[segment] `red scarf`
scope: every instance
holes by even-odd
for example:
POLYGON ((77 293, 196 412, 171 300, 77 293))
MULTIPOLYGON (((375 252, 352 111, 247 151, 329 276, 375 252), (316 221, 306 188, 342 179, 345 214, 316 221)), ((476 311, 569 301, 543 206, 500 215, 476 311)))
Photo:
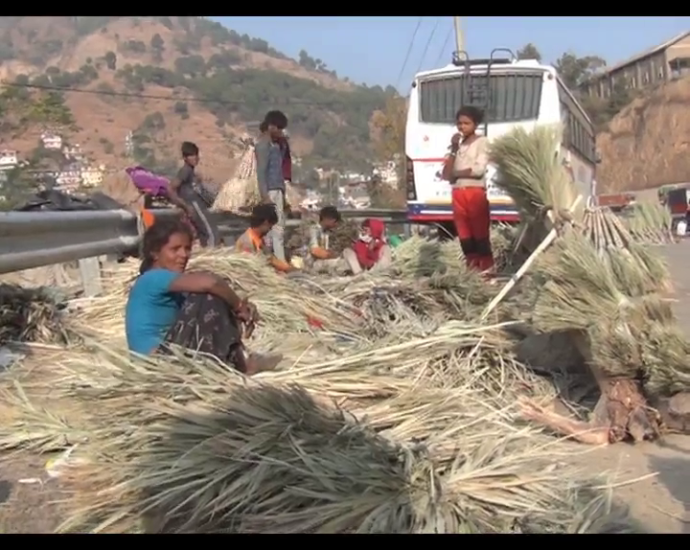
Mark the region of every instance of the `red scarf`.
POLYGON ((354 243, 353 248, 362 269, 369 269, 374 266, 379 259, 381 249, 386 243, 385 239, 383 235, 385 227, 384 222, 378 219, 369 218, 363 221, 363 227, 369 227, 372 240, 369 244, 359 239, 354 243))

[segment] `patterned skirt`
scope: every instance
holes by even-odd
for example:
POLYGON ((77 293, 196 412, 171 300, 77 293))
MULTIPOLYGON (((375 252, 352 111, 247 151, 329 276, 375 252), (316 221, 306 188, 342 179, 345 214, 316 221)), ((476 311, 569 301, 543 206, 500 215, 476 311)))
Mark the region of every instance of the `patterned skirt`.
POLYGON ((175 344, 193 351, 199 351, 213 355, 225 363, 235 368, 239 368, 244 362, 237 362, 237 354, 242 353, 241 336, 242 332, 240 324, 226 303, 218 297, 208 294, 188 294, 175 322, 166 335, 165 342, 175 344))

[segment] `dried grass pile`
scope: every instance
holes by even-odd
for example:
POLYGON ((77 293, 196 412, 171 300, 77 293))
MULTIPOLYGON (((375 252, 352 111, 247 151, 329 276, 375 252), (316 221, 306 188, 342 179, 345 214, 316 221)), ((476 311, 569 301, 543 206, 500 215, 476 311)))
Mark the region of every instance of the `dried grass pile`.
MULTIPOLYGON (((353 332, 356 327, 356 311, 352 306, 312 285, 284 277, 277 273, 260 257, 235 252, 229 248, 199 253, 190 261, 189 270, 206 270, 226 278, 235 289, 252 300, 257 306, 263 319, 262 325, 258 335, 270 333, 276 336, 294 333, 312 334, 317 326, 324 331, 353 332)), ((133 261, 119 264, 104 274, 105 294, 101 297, 73 301, 76 310, 69 318, 70 329, 80 335, 108 341, 123 339, 124 313, 128 290, 138 273, 138 262, 133 261)))
POLYGON ((63 315, 64 303, 60 303, 59 299, 56 293, 45 287, 33 288, 24 288, 16 285, 0 284, 0 345, 16 342, 64 343, 68 341, 63 315))
POLYGON ((648 244, 664 244, 674 242, 673 227, 672 217, 670 211, 666 206, 654 201, 644 201, 629 206, 624 213, 623 222, 629 232, 637 242, 648 244))
MULTIPOLYGON (((464 279, 469 271, 457 240, 447 241, 431 240, 416 235, 402 242, 393 252, 394 264, 391 269, 395 274, 404 278, 416 278, 450 274, 456 274, 464 279)), ((511 257, 514 244, 518 233, 513 226, 505 224, 499 224, 492 227, 491 232, 491 243, 497 270, 502 271, 508 267, 512 261, 511 257)), ((472 279, 478 280, 475 274, 472 279)))
POLYGON ((247 379, 200 358, 130 359, 107 350, 96 360, 87 357, 56 366, 62 377, 51 384, 52 391, 83 402, 87 412, 80 427, 61 426, 46 411, 41 432, 37 409, 22 405, 33 417, 30 428, 6 427, 5 446, 33 443, 35 449, 66 445, 64 441, 79 442, 74 462, 66 474, 78 508, 62 529, 97 532, 278 532, 367 533, 624 532, 631 528, 611 511, 607 493, 561 464, 560 449, 529 428, 515 424, 515 408, 488 398, 483 384, 490 373, 486 367, 457 369, 454 386, 428 384, 425 372, 442 349, 467 361, 491 329, 449 325, 438 336, 331 360, 247 379), (411 368, 417 357, 417 377, 409 371, 395 372, 405 360, 411 368))
MULTIPOLYGON (((193 259, 188 269, 207 270, 227 278, 233 287, 254 301, 264 320, 256 334, 257 338, 283 338, 300 334, 324 337, 334 333, 356 341, 368 342, 381 338, 403 338, 405 334, 421 335, 428 333, 449 318, 475 319, 491 297, 491 289, 478 275, 467 269, 456 244, 425 243, 422 239, 412 239, 396 249, 394 265, 389 271, 366 273, 359 277, 335 278, 307 276, 287 278, 277 273, 261 258, 226 250, 203 252, 193 259), (413 260, 413 255, 428 248, 435 259, 418 263, 413 260)), ((138 273, 138 263, 133 260, 118 265, 103 274, 104 296, 73 301, 76 311, 69 317, 69 326, 72 331, 83 336, 109 341, 123 340, 124 311, 128 290, 138 273)))

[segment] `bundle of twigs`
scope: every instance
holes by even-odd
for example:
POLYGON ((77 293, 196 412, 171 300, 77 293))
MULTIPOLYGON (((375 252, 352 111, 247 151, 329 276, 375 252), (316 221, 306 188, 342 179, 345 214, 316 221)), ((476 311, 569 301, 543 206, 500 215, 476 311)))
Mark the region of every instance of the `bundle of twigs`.
MULTIPOLYGON (((352 369, 354 357, 294 369, 289 372, 260 374, 258 381, 230 375, 212 362, 176 357, 163 360, 117 357, 112 353, 55 368, 64 375, 52 384, 52 392, 80 398, 87 410, 87 423, 68 437, 79 442, 79 462, 67 470, 65 480, 73 491, 76 511, 62 529, 97 532, 304 532, 483 533, 506 532, 624 532, 628 526, 611 520, 606 495, 565 467, 555 465, 560 453, 555 445, 543 445, 535 431, 510 425, 511 407, 498 408, 476 385, 487 373, 466 371, 465 383, 446 389, 426 386, 407 376, 387 376, 367 368, 365 361, 396 366, 395 355, 412 360, 399 343, 394 349, 372 350, 360 358, 360 369, 352 369), (346 402, 347 413, 330 400, 342 395, 359 400, 346 402)), ((20 434, 40 435, 39 410, 31 409, 32 425, 22 432, 16 425, 8 435, 17 444, 20 434)), ((435 353, 440 344, 450 348, 448 333, 417 346, 435 353)), ((56 429, 53 418, 44 419, 42 447, 48 446, 47 428, 56 429)), ((471 336, 472 330, 448 327, 458 340, 471 336)), ((51 441, 65 445, 65 433, 51 441)))
POLYGON ((648 244, 662 244, 675 242, 675 238, 673 234, 672 219, 671 213, 667 207, 657 202, 652 202, 646 201, 633 204, 624 211, 623 223, 637 242, 648 244))
POLYGON ((62 312, 64 305, 58 301, 56 293, 47 288, 24 288, 14 285, 0 284, 0 346, 13 341, 55 343, 66 343, 67 339, 62 312))

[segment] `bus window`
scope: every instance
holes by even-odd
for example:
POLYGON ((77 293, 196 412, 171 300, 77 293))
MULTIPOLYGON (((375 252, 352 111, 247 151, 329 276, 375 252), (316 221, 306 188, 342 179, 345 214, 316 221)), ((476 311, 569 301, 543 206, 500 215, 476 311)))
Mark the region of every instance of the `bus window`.
MULTIPOLYGON (((538 119, 542 91, 543 73, 491 74, 489 78, 490 84, 490 106, 487 114, 489 122, 500 123, 538 119)), ((465 88, 466 76, 462 75, 425 81, 420 82, 420 108, 421 122, 451 124, 455 122, 455 114, 460 106, 466 103, 467 96, 465 88)), ((486 75, 472 75, 472 85, 479 87, 486 84, 486 75)))

